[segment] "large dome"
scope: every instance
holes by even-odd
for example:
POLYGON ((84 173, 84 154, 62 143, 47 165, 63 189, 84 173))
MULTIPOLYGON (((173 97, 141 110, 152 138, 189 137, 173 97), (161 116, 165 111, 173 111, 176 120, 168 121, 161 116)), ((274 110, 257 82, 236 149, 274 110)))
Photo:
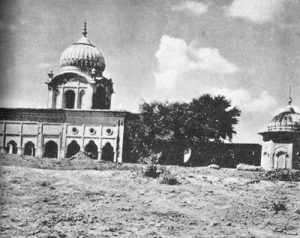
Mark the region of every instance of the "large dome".
POLYGON ((105 63, 104 58, 100 52, 90 41, 86 36, 86 31, 84 31, 83 36, 80 40, 69 47, 65 50, 64 51, 60 57, 59 63, 61 68, 67 67, 70 66, 74 66, 85 72, 91 73, 92 69, 95 68, 97 74, 100 73, 100 74, 104 71, 105 67, 105 63))
POLYGON ((285 111, 280 113, 274 117, 268 126, 268 131, 274 131, 272 132, 281 131, 300 131, 300 114, 294 111, 293 107, 289 106, 288 110, 285 111))

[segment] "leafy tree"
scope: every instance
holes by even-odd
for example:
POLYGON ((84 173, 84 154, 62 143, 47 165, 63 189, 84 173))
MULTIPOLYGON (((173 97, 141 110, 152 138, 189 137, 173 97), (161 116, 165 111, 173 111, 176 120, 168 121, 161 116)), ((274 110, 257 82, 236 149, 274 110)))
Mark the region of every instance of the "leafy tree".
POLYGON ((159 102, 145 103, 140 106, 140 114, 129 120, 126 129, 125 140, 126 148, 132 148, 128 152, 137 154, 142 157, 146 157, 154 153, 162 152, 165 162, 178 164, 182 159, 184 149, 192 148, 192 150, 210 147, 211 144, 220 143, 226 139, 231 140, 235 132, 234 127, 238 122, 238 118, 241 112, 235 107, 231 107, 230 101, 226 100, 224 96, 213 97, 209 95, 203 95, 197 99, 193 99, 190 103, 179 103, 159 102))

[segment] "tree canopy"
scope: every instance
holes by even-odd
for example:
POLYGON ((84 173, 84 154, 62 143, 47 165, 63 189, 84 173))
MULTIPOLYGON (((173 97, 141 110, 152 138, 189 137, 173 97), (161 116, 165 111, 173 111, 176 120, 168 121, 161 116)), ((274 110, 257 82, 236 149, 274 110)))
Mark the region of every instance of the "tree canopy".
POLYGON ((182 150, 189 148, 198 148, 208 143, 220 143, 226 140, 231 140, 233 136, 236 132, 234 127, 238 122, 238 118, 241 112, 238 108, 232 107, 230 102, 223 96, 219 96, 213 97, 207 94, 195 99, 188 103, 178 103, 160 102, 144 103, 140 105, 140 113, 131 116, 127 121, 126 128, 125 141, 126 147, 144 157, 148 156, 152 153, 157 153, 176 148, 182 150))

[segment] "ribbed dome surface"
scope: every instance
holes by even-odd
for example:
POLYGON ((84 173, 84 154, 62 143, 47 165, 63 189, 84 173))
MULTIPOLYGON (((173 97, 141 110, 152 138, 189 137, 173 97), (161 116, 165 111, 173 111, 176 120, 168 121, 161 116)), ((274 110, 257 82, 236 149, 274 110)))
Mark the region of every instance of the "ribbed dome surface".
POLYGON ((104 71, 105 67, 105 63, 104 58, 100 52, 90 41, 86 36, 83 36, 80 40, 69 47, 62 53, 59 63, 61 68, 63 67, 70 66, 75 66, 79 68, 83 71, 91 72, 92 69, 95 68, 97 72, 103 73, 102 72, 104 71))
POLYGON ((288 110, 281 113, 280 113, 274 117, 268 127, 268 131, 300 131, 300 114, 294 111, 293 107, 289 107, 289 109, 288 110))

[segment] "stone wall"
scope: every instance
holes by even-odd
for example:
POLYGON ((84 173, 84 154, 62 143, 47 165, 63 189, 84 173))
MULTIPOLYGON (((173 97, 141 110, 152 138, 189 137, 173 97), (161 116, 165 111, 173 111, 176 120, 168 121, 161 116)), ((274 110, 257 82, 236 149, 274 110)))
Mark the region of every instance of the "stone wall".
POLYGON ((36 156, 48 156, 53 157, 53 153, 47 153, 50 147, 54 150, 57 150, 55 158, 63 158, 77 150, 93 152, 99 160, 103 158, 103 147, 110 147, 111 160, 118 162, 122 162, 123 141, 124 129, 124 121, 126 112, 114 111, 90 110, 83 111, 81 110, 45 109, 12 109, 0 108, 0 148, 1 152, 24 154, 31 153, 36 156))

